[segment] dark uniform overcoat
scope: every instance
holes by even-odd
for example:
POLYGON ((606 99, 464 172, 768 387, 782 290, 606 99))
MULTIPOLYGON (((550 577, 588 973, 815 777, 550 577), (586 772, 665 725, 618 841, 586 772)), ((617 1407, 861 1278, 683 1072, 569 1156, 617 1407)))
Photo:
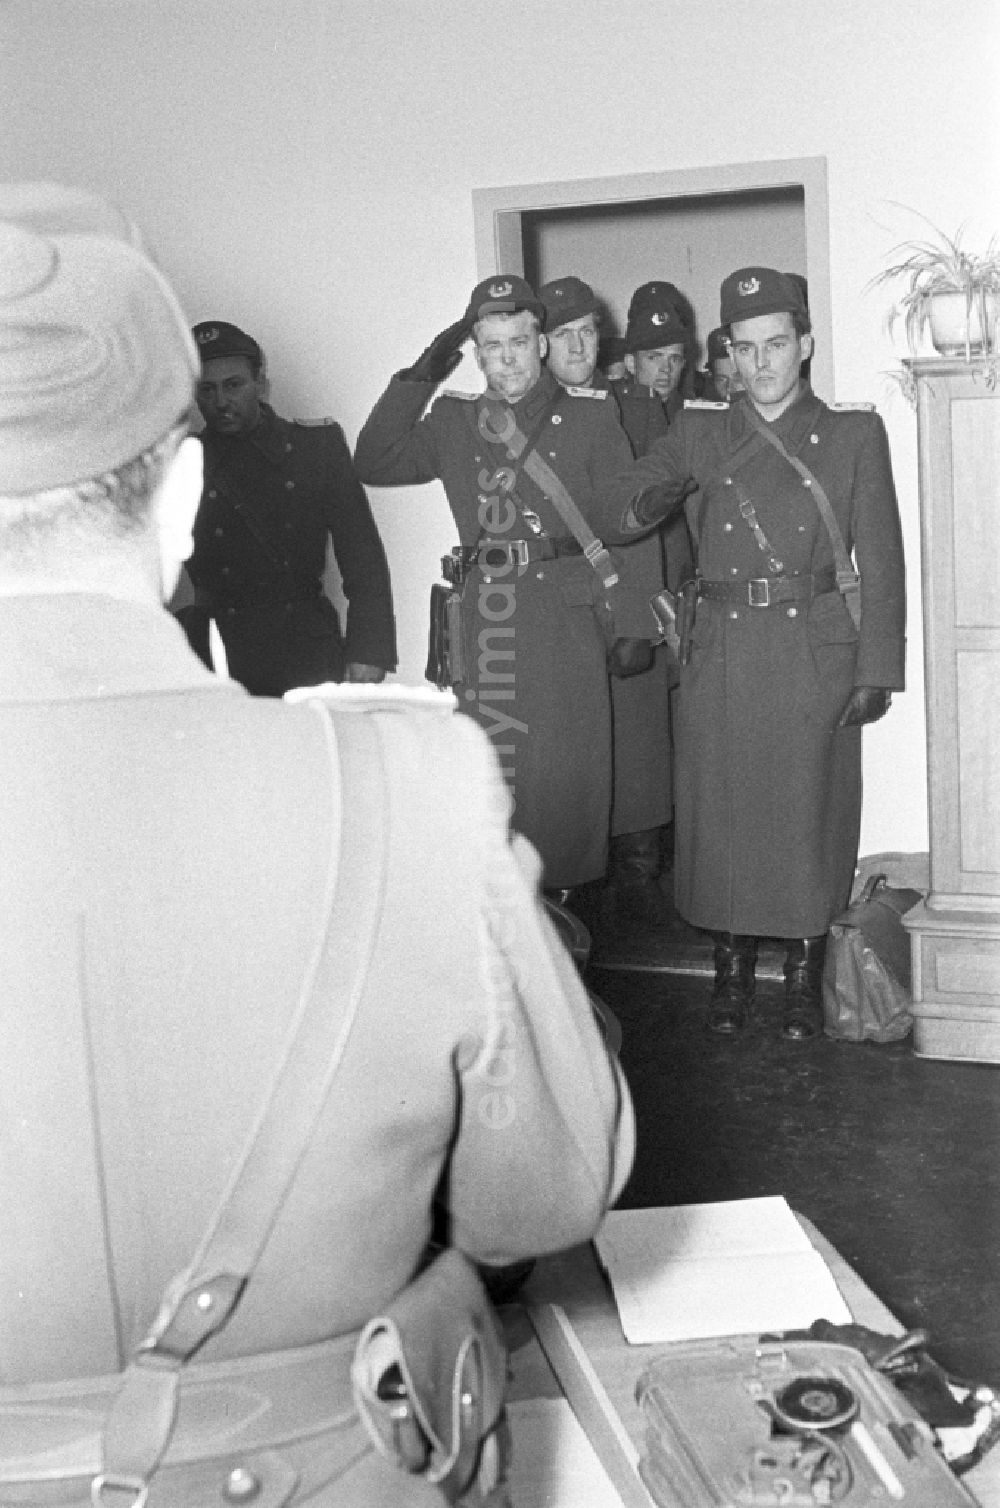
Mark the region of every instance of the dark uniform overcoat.
MULTIPOLYGON (((835 726, 854 685, 904 686, 904 571, 900 524, 885 428, 871 411, 832 411, 806 388, 773 425, 789 452, 797 453, 824 487, 861 577, 861 627, 859 633, 838 590, 824 591, 807 604, 760 607, 703 599, 698 604, 690 661, 682 671, 676 735, 676 903, 681 915, 700 928, 779 937, 820 935, 849 897, 857 854, 861 801, 861 728, 835 726)), ((726 410, 687 408, 649 454, 601 496, 601 524, 608 537, 626 539, 643 528, 630 502, 651 486, 660 486, 676 505, 684 498, 701 578, 729 583, 768 576, 767 562, 737 504, 740 493, 748 499, 786 574, 830 572, 835 564, 832 546, 808 484, 753 428, 743 396, 726 410)))
MULTIPOLYGON (((507 573, 471 570, 462 598, 464 672, 454 686, 461 707, 490 734, 515 798, 513 825, 531 839, 542 856, 547 887, 573 886, 602 876, 606 866, 611 800, 611 721, 605 641, 594 605, 601 584, 582 554, 535 562, 507 573)), ((492 396, 443 394, 423 418, 434 384, 394 379, 360 432, 355 454, 356 471, 364 482, 385 487, 442 480, 462 545, 474 545, 484 536, 507 540, 534 537, 522 517, 503 506, 496 476, 499 452, 484 440, 478 421, 484 412, 496 431, 505 412, 513 412, 520 430, 529 437, 549 409, 535 447, 588 518, 599 490, 628 462, 630 450, 614 404, 603 394, 564 391, 546 369, 535 385, 512 409, 492 396)), ((571 534, 546 492, 522 471, 515 490, 546 536, 566 538, 571 534)), ((622 636, 648 634, 649 606, 636 592, 633 619, 622 618, 617 629, 622 636)))
POLYGON ((232 677, 257 694, 280 695, 293 686, 341 680, 348 661, 394 670, 396 663, 395 630, 386 556, 365 494, 354 472, 345 438, 339 424, 305 425, 284 420, 264 404, 260 424, 246 436, 232 437, 203 432, 205 483, 194 532, 195 548, 187 567, 201 607, 217 620, 232 677), (348 607, 345 633, 322 586, 328 539, 332 541, 348 607))
MULTIPOLYGON (((670 724, 670 689, 676 681, 675 667, 664 646, 659 646, 649 671, 627 678, 611 678, 614 739, 614 787, 611 830, 613 835, 645 831, 667 824, 672 818, 672 742, 670 724)), ((693 572, 692 554, 685 520, 680 516, 667 527, 621 547, 638 586, 648 599, 666 584, 674 591, 693 572)), ((645 455, 657 439, 666 435, 669 422, 662 403, 654 391, 630 377, 608 384, 600 376, 594 380, 609 387, 617 403, 621 420, 635 455, 645 455)))

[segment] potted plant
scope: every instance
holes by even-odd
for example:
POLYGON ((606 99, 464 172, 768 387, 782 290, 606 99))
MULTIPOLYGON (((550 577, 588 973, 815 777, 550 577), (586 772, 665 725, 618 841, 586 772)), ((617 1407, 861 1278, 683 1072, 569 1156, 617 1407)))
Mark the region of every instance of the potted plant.
POLYGON ((925 327, 935 348, 941 355, 960 356, 971 362, 973 355, 993 356, 997 349, 997 321, 1000 308, 1000 240, 994 235, 983 252, 970 251, 963 243, 964 225, 952 237, 945 234, 923 215, 918 215, 933 231, 933 239, 903 241, 891 249, 892 264, 868 282, 868 289, 902 281, 903 289, 886 320, 888 330, 902 317, 911 354, 915 356, 925 327))

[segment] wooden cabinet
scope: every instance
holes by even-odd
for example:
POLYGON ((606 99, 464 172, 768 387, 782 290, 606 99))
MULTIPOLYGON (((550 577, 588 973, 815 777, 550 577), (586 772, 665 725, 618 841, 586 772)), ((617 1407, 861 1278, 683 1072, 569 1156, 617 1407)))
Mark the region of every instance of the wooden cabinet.
POLYGON ((984 363, 936 359, 906 363, 917 386, 930 851, 930 893, 905 919, 911 938, 916 1050, 919 1055, 1000 1063, 1000 387, 990 388, 984 363))

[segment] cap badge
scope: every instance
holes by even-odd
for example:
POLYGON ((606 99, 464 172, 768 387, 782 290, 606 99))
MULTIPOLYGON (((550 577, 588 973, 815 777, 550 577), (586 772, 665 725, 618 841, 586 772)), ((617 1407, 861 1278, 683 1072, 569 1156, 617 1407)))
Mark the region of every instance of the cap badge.
POLYGON ((760 280, 754 276, 749 279, 741 280, 738 284, 738 291, 741 296, 750 296, 760 291, 760 280))
POLYGON ((652 325, 661 326, 667 323, 669 319, 669 314, 659 312, 655 312, 650 315, 652 325))
POLYGON ((218 339, 220 334, 218 327, 212 326, 199 332, 197 336, 197 343, 200 345, 206 345, 218 339))
POLYGON ((508 281, 493 283, 489 286, 489 296, 496 299, 504 298, 510 296, 513 291, 513 285, 508 281))

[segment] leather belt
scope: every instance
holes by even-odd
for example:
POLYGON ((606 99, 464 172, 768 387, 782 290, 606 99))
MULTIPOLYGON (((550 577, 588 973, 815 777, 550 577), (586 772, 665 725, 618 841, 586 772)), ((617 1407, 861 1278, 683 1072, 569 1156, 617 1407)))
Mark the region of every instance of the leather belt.
POLYGON ((832 570, 812 574, 718 581, 697 578, 697 597, 758 608, 767 608, 789 602, 808 602, 817 596, 837 589, 836 573, 832 570))
POLYGON ((485 573, 511 567, 515 563, 523 566, 535 561, 543 561, 565 556, 583 555, 582 546, 572 537, 543 537, 528 539, 502 540, 486 539, 473 546, 460 546, 463 562, 469 566, 478 564, 485 573))

